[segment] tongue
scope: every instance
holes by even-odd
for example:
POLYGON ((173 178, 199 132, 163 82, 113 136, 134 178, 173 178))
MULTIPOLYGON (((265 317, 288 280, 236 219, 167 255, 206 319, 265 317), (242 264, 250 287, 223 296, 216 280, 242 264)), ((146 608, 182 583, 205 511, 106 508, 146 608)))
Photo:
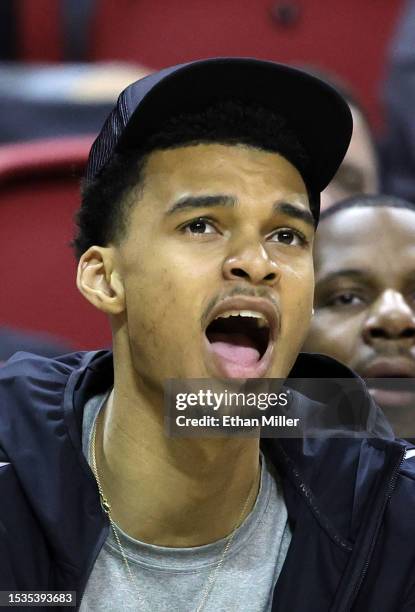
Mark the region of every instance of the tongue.
POLYGON ((209 340, 215 354, 231 362, 246 366, 252 365, 259 361, 260 357, 260 354, 254 343, 247 335, 239 333, 235 334, 226 334, 217 332, 209 335, 209 340))

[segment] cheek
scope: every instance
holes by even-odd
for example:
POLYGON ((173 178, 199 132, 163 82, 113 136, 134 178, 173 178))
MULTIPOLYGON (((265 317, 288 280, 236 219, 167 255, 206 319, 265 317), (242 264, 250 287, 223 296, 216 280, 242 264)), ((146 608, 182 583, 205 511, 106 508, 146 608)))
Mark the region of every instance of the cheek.
POLYGON ((282 337, 286 337, 289 344, 293 351, 297 350, 301 347, 308 332, 313 304, 314 284, 312 270, 306 275, 304 275, 300 278, 296 277, 285 284, 285 286, 281 286, 281 306, 282 320, 281 333, 282 337))
POLYGON ((347 365, 349 365, 354 356, 358 340, 360 336, 360 323, 356 317, 352 318, 339 316, 332 313, 320 313, 317 311, 312 320, 309 333, 304 346, 304 350, 326 354, 338 360, 347 365))
POLYGON ((200 293, 195 286, 194 280, 187 275, 178 273, 179 269, 173 265, 162 265, 151 265, 137 273, 131 274, 125 281, 127 306, 128 332, 131 340, 140 351, 159 353, 167 351, 169 346, 189 346, 189 338, 193 337, 200 324, 200 309, 197 300, 200 293))
POLYGON ((280 287, 280 295, 286 309, 289 313, 291 319, 297 323, 305 318, 308 322, 312 310, 314 295, 314 273, 311 263, 295 274, 287 275, 282 281, 280 287))

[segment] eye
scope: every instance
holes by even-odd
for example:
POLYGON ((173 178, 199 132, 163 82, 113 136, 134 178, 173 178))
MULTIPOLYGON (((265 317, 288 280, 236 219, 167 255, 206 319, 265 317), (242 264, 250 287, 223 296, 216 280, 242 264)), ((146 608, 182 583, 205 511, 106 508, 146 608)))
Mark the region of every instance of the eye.
POLYGON ((278 230, 274 233, 270 237, 272 241, 284 244, 291 246, 296 246, 303 245, 307 243, 306 237, 299 231, 288 228, 283 228, 278 230))
POLYGON ((355 293, 351 292, 343 292, 332 297, 328 302, 328 306, 354 306, 363 303, 364 301, 360 296, 355 293))
POLYGON ((211 221, 207 219, 203 218, 199 218, 189 222, 182 226, 181 226, 180 230, 184 233, 191 234, 200 234, 204 235, 218 233, 215 227, 211 221))

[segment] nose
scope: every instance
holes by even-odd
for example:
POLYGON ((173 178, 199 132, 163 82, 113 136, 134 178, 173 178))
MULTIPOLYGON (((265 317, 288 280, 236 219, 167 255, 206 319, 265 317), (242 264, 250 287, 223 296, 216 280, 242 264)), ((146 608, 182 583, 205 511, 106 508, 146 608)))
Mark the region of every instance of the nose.
POLYGON ((279 271, 277 263, 271 258, 262 244, 258 242, 253 244, 244 244, 241 248, 234 250, 234 252, 225 259, 223 266, 223 275, 226 280, 233 280, 244 279, 253 284, 262 284, 273 285, 278 281, 279 275, 279 271))
POLYGON ((363 336, 366 343, 373 345, 389 343, 393 341, 403 346, 412 346, 415 340, 415 315, 414 311, 400 292, 391 289, 384 292, 373 305, 372 309, 365 323, 363 331, 363 336))

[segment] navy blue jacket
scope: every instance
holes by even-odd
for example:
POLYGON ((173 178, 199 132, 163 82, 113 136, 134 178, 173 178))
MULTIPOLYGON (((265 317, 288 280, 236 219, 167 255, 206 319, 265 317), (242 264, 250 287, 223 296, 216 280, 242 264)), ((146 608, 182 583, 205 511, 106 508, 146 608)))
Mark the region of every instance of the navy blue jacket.
MULTIPOLYGON (((274 592, 272 612, 407 612, 415 610, 415 462, 408 444, 385 439, 263 439, 263 450, 274 463, 282 479, 286 504, 293 534, 285 563, 274 592)), ((109 389, 113 382, 112 355, 108 350, 91 353, 73 353, 54 360, 20 353, 0 369, 0 590, 75 590, 80 601, 96 558, 108 534, 108 520, 101 508, 95 479, 82 451, 81 438, 83 406, 91 396, 109 389)), ((321 377, 355 376, 335 361, 319 356, 300 355, 294 368, 294 376, 321 377)), ((362 383, 361 392, 367 403, 372 401, 362 383)))

